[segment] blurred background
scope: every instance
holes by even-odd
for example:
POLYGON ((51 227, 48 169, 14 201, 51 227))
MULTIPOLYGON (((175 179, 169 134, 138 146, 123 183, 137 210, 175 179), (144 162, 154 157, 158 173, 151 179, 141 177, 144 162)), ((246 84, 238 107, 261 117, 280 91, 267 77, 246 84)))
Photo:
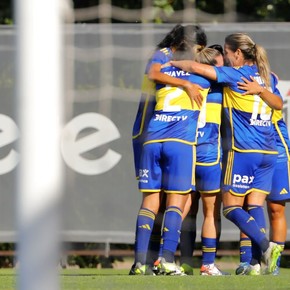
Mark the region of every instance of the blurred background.
MULTIPOLYGON (((135 178, 131 142, 131 131, 140 95, 141 80, 147 60, 156 45, 176 23, 200 23, 208 34, 208 44, 223 44, 225 36, 234 32, 247 32, 259 44, 265 47, 268 53, 272 69, 280 78, 279 86, 284 98, 284 114, 289 126, 290 68, 290 13, 290 0, 256 1, 235 0, 216 1, 149 0, 138 1, 76 0, 66 2, 71 6, 72 18, 63 28, 65 55, 64 53, 66 91, 63 97, 65 104, 64 124, 59 148, 65 172, 63 200, 61 209, 63 218, 62 237, 64 244, 64 266, 71 255, 77 258, 73 262, 81 265, 96 264, 102 260, 104 264, 111 265, 112 256, 132 254, 132 247, 134 240, 135 221, 141 199, 135 178), (87 260, 79 259, 78 255, 90 256, 87 260)), ((19 163, 17 148, 18 135, 17 112, 17 105, 15 97, 15 77, 17 73, 15 24, 12 1, 2 0, 0 4, 0 180, 0 259, 2 267, 13 265, 16 238, 15 203, 15 171, 19 163)), ((235 226, 223 218, 221 240, 227 248, 236 249, 239 238, 239 233, 235 226)), ((199 213, 197 238, 200 242, 201 215, 199 213)), ((290 242, 290 230, 286 239, 290 242)), ((290 211, 287 218, 290 222, 290 211)))

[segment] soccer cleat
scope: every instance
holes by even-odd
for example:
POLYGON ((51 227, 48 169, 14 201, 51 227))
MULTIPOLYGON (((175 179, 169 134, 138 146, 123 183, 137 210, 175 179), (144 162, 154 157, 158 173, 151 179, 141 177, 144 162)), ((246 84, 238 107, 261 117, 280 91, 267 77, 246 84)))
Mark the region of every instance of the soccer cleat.
POLYGON ((224 272, 218 269, 215 264, 203 264, 200 269, 200 275, 209 276, 215 276, 230 275, 230 273, 224 272))
POLYGON ((155 274, 152 270, 148 265, 143 265, 139 262, 135 263, 137 264, 133 264, 130 270, 129 275, 151 275, 155 276, 155 274))
POLYGON ((265 274, 271 274, 275 269, 277 265, 277 262, 281 254, 282 248, 278 244, 271 242, 270 241, 269 246, 265 253, 264 251, 263 257, 264 263, 265 261, 266 267, 265 274))
POLYGON ((179 276, 186 276, 186 275, 181 267, 180 267, 173 262, 174 263, 166 262, 167 261, 163 258, 161 258, 159 266, 159 273, 162 275, 179 276))
POLYGON ((192 267, 189 265, 185 263, 183 263, 180 267, 186 275, 191 275, 195 274, 193 272, 193 267, 192 267))
POLYGON ((272 271, 272 275, 276 276, 280 274, 280 270, 278 266, 276 264, 276 266, 273 272, 272 271))
POLYGON ((153 271, 155 275, 160 275, 160 273, 161 263, 160 265, 161 258, 158 258, 154 263, 152 268, 152 272, 153 271))
POLYGON ((276 265, 273 271, 271 273, 268 267, 265 268, 263 272, 263 275, 268 275, 270 274, 274 276, 278 276, 280 274, 280 270, 278 266, 276 265))
POLYGON ((243 262, 242 264, 241 262, 235 272, 237 276, 238 275, 248 275, 253 276, 260 275, 261 273, 261 268, 260 264, 251 265, 247 262, 243 262))
POLYGON ((260 264, 256 264, 254 265, 248 265, 251 267, 249 267, 246 275, 253 276, 261 275, 261 268, 260 264))
POLYGON ((237 268, 235 272, 236 275, 247 275, 247 274, 249 270, 250 264, 247 262, 241 262, 237 268))

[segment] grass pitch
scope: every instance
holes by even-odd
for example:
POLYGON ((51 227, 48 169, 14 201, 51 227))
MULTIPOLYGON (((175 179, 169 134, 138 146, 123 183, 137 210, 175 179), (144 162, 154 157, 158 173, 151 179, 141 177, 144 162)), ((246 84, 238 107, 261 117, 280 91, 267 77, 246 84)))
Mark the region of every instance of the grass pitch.
MULTIPOLYGON (((264 275, 260 276, 235 276, 232 269, 228 271, 233 274, 230 276, 221 276, 211 277, 198 275, 199 269, 194 269, 194 276, 185 276, 181 277, 175 276, 128 276, 129 269, 68 269, 60 270, 60 290, 136 290, 150 290, 159 290, 163 289, 170 290, 184 290, 188 289, 205 290, 240 290, 244 289, 249 290, 290 290, 290 269, 282 268, 279 276, 264 275)), ((16 290, 16 274, 15 270, 7 269, 0 269, 0 290, 16 290)))

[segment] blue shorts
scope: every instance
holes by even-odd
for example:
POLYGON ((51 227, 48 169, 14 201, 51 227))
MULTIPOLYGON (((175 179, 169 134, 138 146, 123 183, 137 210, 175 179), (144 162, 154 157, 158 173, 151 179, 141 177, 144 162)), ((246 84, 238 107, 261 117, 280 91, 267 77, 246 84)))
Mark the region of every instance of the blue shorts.
POLYGON ((167 193, 173 193, 186 194, 195 189, 195 146, 179 142, 169 141, 164 142, 157 142, 146 144, 144 145, 140 162, 139 185, 140 192, 154 192, 159 191, 162 189, 167 193))
POLYGON ((216 163, 218 164, 206 166, 204 165, 196 165, 196 190, 200 192, 201 194, 204 193, 216 193, 220 191, 221 183, 221 172, 222 172, 220 163, 216 163))
POLYGON ((272 154, 256 153, 243 153, 231 150, 224 153, 223 157, 222 184, 222 191, 228 191, 235 195, 240 196, 244 196, 253 191, 259 191, 269 195, 272 187, 272 182, 274 171, 276 165, 277 155, 272 154))
POLYGON ((290 189, 289 182, 290 182, 289 178, 290 166, 290 161, 285 161, 287 162, 277 162, 275 167, 272 184, 272 189, 270 193, 267 197, 267 200, 272 201, 281 201, 290 200, 290 189))

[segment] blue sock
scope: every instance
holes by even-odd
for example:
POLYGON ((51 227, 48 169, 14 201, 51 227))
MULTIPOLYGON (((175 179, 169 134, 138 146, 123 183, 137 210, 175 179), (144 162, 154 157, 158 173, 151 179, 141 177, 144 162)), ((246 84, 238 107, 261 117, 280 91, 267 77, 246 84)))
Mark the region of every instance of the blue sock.
MULTIPOLYGON (((266 233, 266 223, 264 213, 264 209, 262 206, 254 205, 248 205, 248 212, 255 220, 259 228, 262 233, 266 233)), ((260 246, 258 245, 253 241, 252 244, 252 264, 262 263, 261 262, 262 252, 260 246)))
POLYGON ((215 259, 216 253, 216 249, 217 239, 213 238, 208 238, 202 237, 202 264, 213 264, 215 259))
POLYGON ((246 262, 250 263, 252 258, 252 250, 251 239, 247 237, 248 238, 240 238, 240 261, 241 263, 246 262))
POLYGON ((182 212, 180 208, 171 206, 166 209, 164 219, 163 231, 162 235, 163 245, 163 254, 162 254, 166 261, 171 263, 174 262, 174 257, 178 244, 180 235, 182 219, 182 212))
POLYGON ((136 224, 135 245, 135 263, 140 262, 141 264, 145 264, 146 262, 146 257, 148 249, 148 246, 153 227, 155 218, 155 214, 151 211, 145 208, 141 208, 139 211, 136 224))
POLYGON ((153 265, 160 255, 159 256, 161 239, 161 234, 162 222, 164 213, 162 212, 158 212, 155 219, 154 225, 150 239, 148 247, 147 257, 146 260, 146 264, 151 265, 153 265))
POLYGON ((223 212, 224 216, 238 226, 239 229, 249 237, 250 237, 251 241, 256 243, 262 250, 263 251, 268 248, 267 244, 267 242, 269 246, 269 243, 265 233, 261 232, 259 227, 256 222, 255 219, 239 206, 231 206, 223 208, 223 212))

